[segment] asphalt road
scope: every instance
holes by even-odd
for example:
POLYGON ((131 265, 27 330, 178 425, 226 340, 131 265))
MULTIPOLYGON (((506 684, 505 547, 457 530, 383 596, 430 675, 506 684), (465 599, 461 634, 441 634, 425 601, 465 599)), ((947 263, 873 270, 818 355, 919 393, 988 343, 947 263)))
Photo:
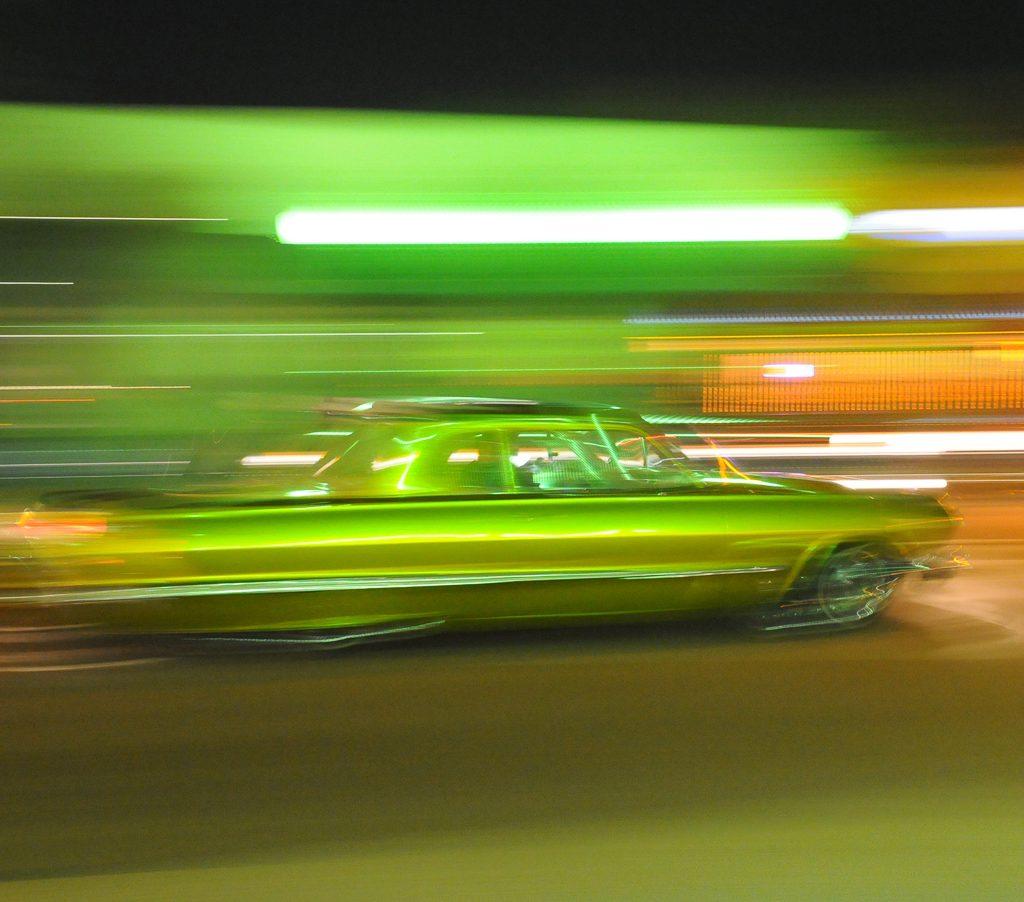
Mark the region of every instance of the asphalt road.
POLYGON ((949 581, 906 585, 883 623, 853 634, 769 640, 744 636, 711 624, 434 638, 320 655, 268 655, 128 661, 104 668, 21 670, 0 659, 0 767, 4 777, 0 823, 0 897, 20 898, 285 898, 949 898, 1014 897, 1024 879, 1024 519, 1016 496, 965 504, 965 530, 976 568, 949 581))

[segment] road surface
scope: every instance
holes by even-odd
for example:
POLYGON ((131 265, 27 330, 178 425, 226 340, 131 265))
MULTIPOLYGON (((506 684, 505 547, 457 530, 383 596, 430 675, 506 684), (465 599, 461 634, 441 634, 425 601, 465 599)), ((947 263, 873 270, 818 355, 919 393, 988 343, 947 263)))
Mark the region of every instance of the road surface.
POLYGON ((744 636, 715 625, 682 625, 434 638, 333 653, 120 661, 120 666, 70 669, 43 657, 8 654, 0 658, 0 763, 5 780, 0 828, 0 898, 87 898, 370 898, 996 898, 1014 896, 1024 880, 1024 540, 1019 499, 1007 496, 965 505, 965 532, 976 568, 950 581, 905 586, 884 623, 853 634, 769 640, 744 636))

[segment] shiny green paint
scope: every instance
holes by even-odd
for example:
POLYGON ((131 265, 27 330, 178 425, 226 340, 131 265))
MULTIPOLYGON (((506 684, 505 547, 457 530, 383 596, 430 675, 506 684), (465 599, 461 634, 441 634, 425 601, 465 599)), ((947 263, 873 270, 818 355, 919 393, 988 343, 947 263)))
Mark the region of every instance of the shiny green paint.
MULTIPOLYGON (((51 609, 113 630, 204 633, 341 627, 440 621, 452 628, 678 615, 781 601, 798 575, 817 566, 838 544, 867 542, 888 546, 902 559, 913 560, 950 538, 955 522, 936 500, 915 495, 855 493, 812 480, 731 478, 695 472, 674 484, 642 482, 606 491, 545 494, 516 487, 504 452, 503 484, 496 494, 451 495, 428 451, 433 445, 480 433, 503 436, 529 430, 594 428, 593 417, 484 415, 384 427, 412 460, 376 471, 374 492, 353 499, 328 488, 322 497, 287 497, 287 493, 237 492, 220 503, 203 496, 131 501, 105 509, 106 533, 28 540, 36 565, 8 581, 8 593, 24 601, 66 602, 51 609)), ((602 412, 601 430, 643 430, 633 419, 602 412)), ((66 511, 33 513, 32 523, 60 522, 66 511)), ((289 492, 317 491, 304 483, 291 486, 289 492)))

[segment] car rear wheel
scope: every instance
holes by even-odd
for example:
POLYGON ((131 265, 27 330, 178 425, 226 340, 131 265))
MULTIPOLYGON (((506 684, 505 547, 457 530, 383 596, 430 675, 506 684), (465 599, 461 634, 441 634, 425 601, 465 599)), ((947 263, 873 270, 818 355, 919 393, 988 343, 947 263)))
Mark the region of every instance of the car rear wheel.
POLYGON ((756 630, 764 632, 788 631, 793 629, 812 630, 846 629, 865 625, 877 618, 888 605, 906 568, 893 553, 881 546, 866 543, 839 547, 834 550, 816 573, 806 575, 797 582, 791 595, 780 604, 761 609, 748 621, 756 630))

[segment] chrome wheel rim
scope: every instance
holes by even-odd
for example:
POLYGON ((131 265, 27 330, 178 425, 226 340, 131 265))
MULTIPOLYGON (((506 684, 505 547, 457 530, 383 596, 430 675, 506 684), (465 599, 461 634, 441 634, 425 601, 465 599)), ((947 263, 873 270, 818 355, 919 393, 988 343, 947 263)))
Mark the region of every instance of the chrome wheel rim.
POLYGON ((864 620, 877 614, 888 604, 901 575, 885 557, 870 549, 861 547, 842 550, 832 556, 819 580, 819 601, 822 612, 829 620, 838 623, 864 620))

